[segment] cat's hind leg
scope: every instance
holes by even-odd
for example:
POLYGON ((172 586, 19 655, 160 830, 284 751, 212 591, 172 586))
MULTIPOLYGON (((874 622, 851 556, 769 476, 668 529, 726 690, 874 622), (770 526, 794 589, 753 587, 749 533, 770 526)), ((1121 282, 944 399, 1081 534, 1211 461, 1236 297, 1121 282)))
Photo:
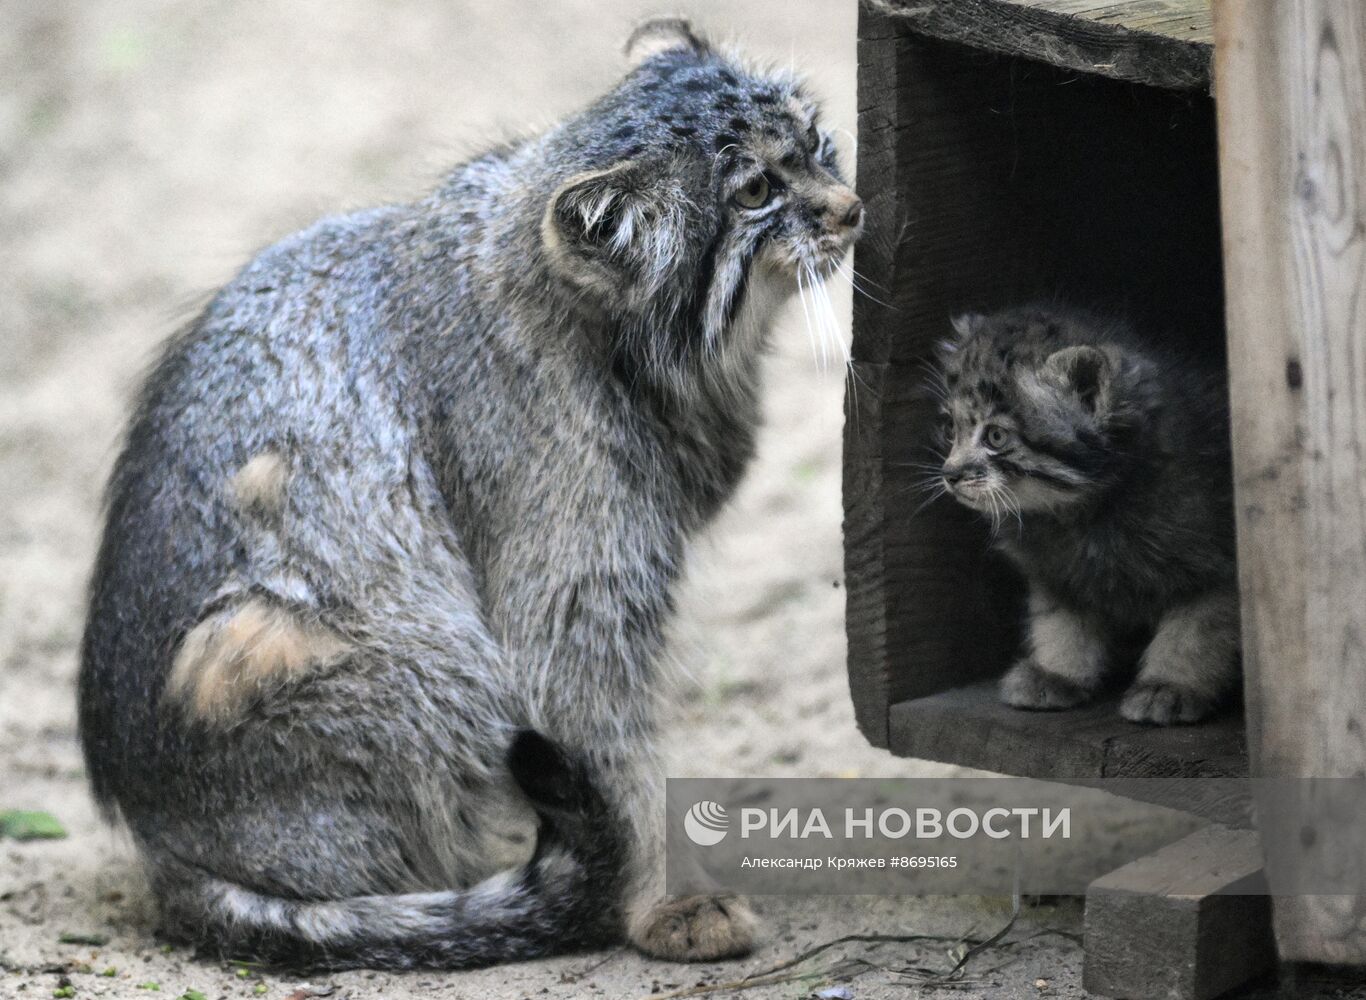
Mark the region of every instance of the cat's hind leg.
POLYGON ((1073 707, 1091 700, 1102 686, 1108 664, 1108 642, 1101 623, 1092 616, 1063 605, 1040 587, 1032 585, 1029 598, 1028 642, 1029 654, 1016 663, 1003 677, 1000 686, 1001 700, 1014 707, 1033 710, 1059 710, 1073 707))
POLYGON ((1232 587, 1212 592, 1173 609, 1163 617, 1141 660, 1138 676, 1121 701, 1121 714, 1130 721, 1163 725, 1198 722, 1214 713, 1228 698, 1237 686, 1240 648, 1240 623, 1237 593, 1232 587))
MULTIPOLYGON (((635 841, 627 871, 626 926, 627 939, 645 954, 674 962, 709 962, 751 954, 759 923, 748 903, 732 893, 697 893, 685 896, 670 896, 665 893, 664 867, 663 790, 655 780, 642 779, 626 792, 631 816, 635 817, 634 833, 635 841)), ((643 754, 637 774, 646 767, 658 769, 652 755, 643 754)))

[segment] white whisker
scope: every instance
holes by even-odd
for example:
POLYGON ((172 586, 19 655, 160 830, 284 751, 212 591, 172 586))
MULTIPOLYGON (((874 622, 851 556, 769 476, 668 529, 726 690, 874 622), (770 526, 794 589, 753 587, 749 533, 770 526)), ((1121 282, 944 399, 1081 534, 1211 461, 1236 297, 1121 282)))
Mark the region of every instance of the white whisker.
POLYGON ((798 290, 798 298, 801 303, 808 341, 811 347, 814 367, 820 369, 814 333, 812 329, 810 314, 807 303, 805 287, 802 280, 801 270, 799 268, 796 275, 798 290))

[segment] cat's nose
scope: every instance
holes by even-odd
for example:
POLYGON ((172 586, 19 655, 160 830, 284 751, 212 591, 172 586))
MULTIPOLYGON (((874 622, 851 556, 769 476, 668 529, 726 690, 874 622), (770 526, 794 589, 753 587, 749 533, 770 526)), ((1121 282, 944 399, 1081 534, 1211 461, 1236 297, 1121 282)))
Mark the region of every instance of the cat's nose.
POLYGON ((848 228, 856 228, 862 223, 864 207, 862 200, 856 196, 852 202, 848 207, 840 221, 842 225, 848 228))
POLYGON ((864 210, 863 202, 854 192, 841 186, 830 202, 827 212, 828 224, 836 228, 845 229, 855 229, 862 223, 864 210))
POLYGON ((965 470, 960 467, 951 467, 945 466, 942 471, 942 476, 947 483, 951 485, 956 485, 964 478, 965 470))

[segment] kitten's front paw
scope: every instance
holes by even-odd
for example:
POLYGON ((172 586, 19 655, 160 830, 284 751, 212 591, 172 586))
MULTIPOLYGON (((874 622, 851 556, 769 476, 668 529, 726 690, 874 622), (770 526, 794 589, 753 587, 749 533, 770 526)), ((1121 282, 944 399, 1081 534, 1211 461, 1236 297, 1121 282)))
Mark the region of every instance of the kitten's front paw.
POLYGON ((757 921, 744 900, 732 895, 696 895, 661 901, 648 911, 630 932, 631 942, 641 951, 651 956, 671 961, 704 961, 743 956, 752 951, 757 921))
POLYGON ((1031 710, 1062 710, 1085 703, 1093 697, 1093 690, 1055 674, 1044 671, 1033 660, 1023 659, 1011 668, 1002 679, 1000 685, 1000 696, 1003 702, 1013 707, 1031 710))
POLYGON ((1219 708, 1219 699, 1178 684, 1154 681, 1138 681, 1128 689, 1121 703, 1120 712, 1124 718, 1133 722, 1160 725, 1186 724, 1198 722, 1214 713, 1219 708))

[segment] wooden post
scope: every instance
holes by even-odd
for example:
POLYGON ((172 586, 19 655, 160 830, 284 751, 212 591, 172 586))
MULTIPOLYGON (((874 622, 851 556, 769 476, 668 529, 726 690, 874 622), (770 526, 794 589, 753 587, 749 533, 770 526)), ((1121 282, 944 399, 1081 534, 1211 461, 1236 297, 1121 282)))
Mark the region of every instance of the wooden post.
POLYGON ((1274 964, 1269 901, 1264 894, 1261 854, 1255 832, 1210 826, 1098 879, 1089 888, 1086 895, 1084 989, 1104 996, 1174 1000, 1209 1000, 1261 974, 1274 964))
MULTIPOLYGON (((1250 753, 1254 776, 1327 777, 1357 775, 1366 767, 1366 340, 1366 4, 1350 0, 1218 0, 1215 9, 1216 90, 1220 144, 1230 367, 1250 753)), ((1287 960, 1366 964, 1366 896, 1286 896, 1275 899, 1275 927, 1281 954, 1287 960)), ((1328 804, 1309 797, 1300 810, 1264 810, 1259 817, 1273 891, 1281 869, 1332 873, 1335 854, 1361 846, 1361 830, 1347 830, 1328 804)))

